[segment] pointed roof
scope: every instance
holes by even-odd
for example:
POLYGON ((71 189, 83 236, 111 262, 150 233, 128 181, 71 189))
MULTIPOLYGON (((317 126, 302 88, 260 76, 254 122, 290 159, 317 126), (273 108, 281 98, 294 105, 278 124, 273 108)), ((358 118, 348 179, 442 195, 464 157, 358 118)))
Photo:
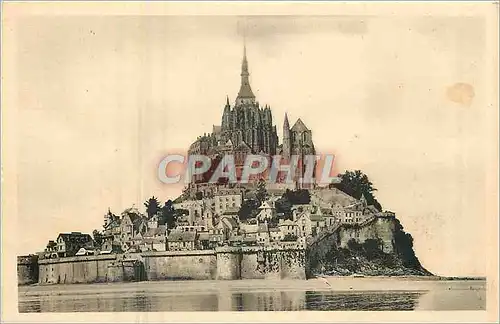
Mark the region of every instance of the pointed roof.
POLYGON ((288 119, 286 111, 285 114, 283 128, 289 130, 290 128, 288 119))
POLYGON ((272 207, 265 201, 264 201, 259 208, 260 209, 272 209, 272 207))
POLYGON ((244 44, 244 50, 242 63, 241 72, 241 83, 237 98, 239 99, 244 98, 251 99, 255 99, 255 97, 250 86, 249 80, 248 63, 246 55, 246 44, 244 44))
POLYGON ((237 146, 235 150, 238 151, 251 151, 251 149, 249 145, 244 141, 242 140, 240 144, 237 146))
POLYGON ((295 123, 291 130, 294 131, 298 132, 309 131, 309 130, 305 125, 301 119, 299 118, 295 123))

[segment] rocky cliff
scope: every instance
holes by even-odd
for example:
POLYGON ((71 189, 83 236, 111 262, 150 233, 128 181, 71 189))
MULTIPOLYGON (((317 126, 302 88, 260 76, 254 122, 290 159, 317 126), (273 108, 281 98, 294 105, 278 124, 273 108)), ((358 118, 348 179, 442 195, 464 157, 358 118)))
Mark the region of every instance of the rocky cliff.
POLYGON ((347 224, 341 225, 337 230, 311 245, 308 252, 310 271, 310 276, 321 275, 363 275, 370 276, 433 275, 420 264, 413 249, 413 239, 410 234, 405 232, 399 220, 393 217, 377 217, 362 225, 355 224, 351 225, 347 224))

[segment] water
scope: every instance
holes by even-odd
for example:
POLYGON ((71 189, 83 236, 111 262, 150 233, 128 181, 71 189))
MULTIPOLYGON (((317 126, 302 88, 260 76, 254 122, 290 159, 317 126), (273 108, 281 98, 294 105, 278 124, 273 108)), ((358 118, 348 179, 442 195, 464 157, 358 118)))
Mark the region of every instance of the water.
POLYGON ((19 312, 155 312, 178 311, 292 311, 311 310, 315 311, 384 310, 408 311, 415 310, 485 310, 486 304, 485 281, 404 281, 400 280, 379 282, 370 279, 362 281, 349 279, 353 281, 332 282, 332 287, 326 287, 319 281, 297 281, 283 282, 256 280, 222 282, 218 281, 156 282, 83 285, 33 286, 19 288, 19 312), (380 290, 371 290, 376 286, 380 286, 380 290))

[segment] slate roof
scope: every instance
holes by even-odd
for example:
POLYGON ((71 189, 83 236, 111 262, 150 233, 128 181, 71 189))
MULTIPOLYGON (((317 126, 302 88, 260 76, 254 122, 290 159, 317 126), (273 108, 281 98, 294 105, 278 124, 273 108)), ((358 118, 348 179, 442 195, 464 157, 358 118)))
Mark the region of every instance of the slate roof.
POLYGON ((324 219, 322 215, 311 215, 310 218, 311 221, 322 221, 324 219))
POLYGON ((80 242, 84 243, 93 241, 91 236, 88 234, 86 234, 78 232, 74 232, 70 233, 60 233, 57 239, 58 241, 61 236, 64 241, 65 242, 69 242, 71 241, 76 242, 80 242))
POLYGON ((279 226, 296 226, 298 225, 294 222, 288 219, 284 221, 279 224, 279 226))
POLYGON ((177 231, 173 231, 169 234, 168 239, 168 241, 173 241, 171 242, 179 241, 177 242, 184 241, 195 241, 196 237, 196 233, 194 232, 185 232, 177 231))
POLYGON ((221 220, 221 222, 225 223, 226 225, 230 225, 231 229, 233 229, 237 227, 237 223, 233 218, 227 217, 223 217, 221 220))
POLYGON ((142 236, 145 237, 154 237, 158 235, 166 235, 166 227, 165 225, 161 225, 156 228, 152 228, 148 229, 146 233, 142 236))
POLYGON ((305 131, 309 131, 309 130, 305 125, 301 119, 299 118, 295 123, 293 127, 292 126, 291 131, 301 132, 305 131))

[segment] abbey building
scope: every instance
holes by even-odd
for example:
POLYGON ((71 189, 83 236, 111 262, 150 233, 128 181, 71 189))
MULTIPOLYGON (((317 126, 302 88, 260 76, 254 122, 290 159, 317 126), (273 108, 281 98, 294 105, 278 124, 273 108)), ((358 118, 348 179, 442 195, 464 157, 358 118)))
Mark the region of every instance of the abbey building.
MULTIPOLYGON (((202 135, 190 146, 188 154, 206 155, 213 159, 219 158, 226 154, 233 154, 237 165, 242 165, 247 154, 256 154, 268 156, 281 155, 283 159, 288 159, 293 155, 315 155, 315 150, 311 132, 300 118, 291 128, 286 113, 285 116, 282 137, 283 143, 279 145, 277 129, 273 122, 271 107, 267 105, 261 106, 257 100, 251 88, 249 77, 249 66, 246 54, 246 47, 244 47, 241 69, 241 81, 240 88, 235 101, 232 106, 227 96, 223 112, 220 126, 213 125, 212 133, 202 135)), ((199 177, 194 182, 203 182, 207 179, 199 177)))

